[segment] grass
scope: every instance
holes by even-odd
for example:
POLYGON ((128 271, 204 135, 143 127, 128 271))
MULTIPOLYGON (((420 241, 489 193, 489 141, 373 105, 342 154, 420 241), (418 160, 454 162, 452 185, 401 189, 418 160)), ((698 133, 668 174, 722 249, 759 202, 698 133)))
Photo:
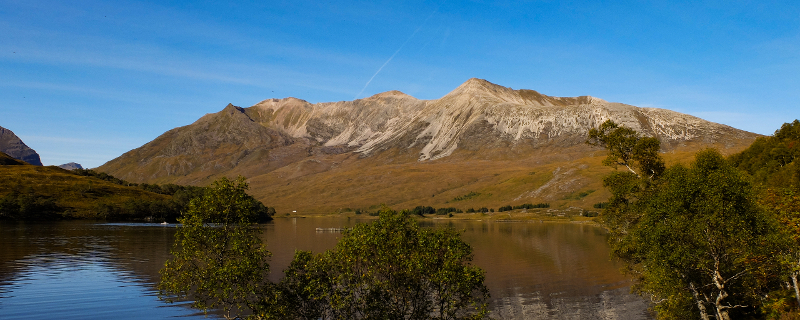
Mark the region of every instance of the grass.
POLYGON ((94 209, 100 203, 116 206, 121 206, 129 200, 162 200, 170 198, 167 196, 145 191, 134 187, 127 187, 104 181, 96 178, 76 175, 66 170, 53 166, 13 165, 0 165, 0 190, 0 197, 3 197, 15 191, 29 193, 52 199, 61 210, 61 215, 68 218, 80 218, 97 219, 101 218, 94 209))
MULTIPOLYGON (((277 149, 256 151, 241 160, 235 168, 208 167, 183 175, 180 171, 165 175, 160 170, 167 168, 187 168, 204 166, 187 156, 153 159, 162 164, 140 169, 133 153, 125 158, 131 160, 111 168, 121 172, 117 177, 134 182, 141 182, 137 177, 159 177, 147 182, 204 185, 221 176, 233 178, 240 174, 249 178, 250 194, 279 213, 325 214, 357 209, 368 212, 383 205, 399 210, 412 209, 417 206, 454 207, 463 210, 483 207, 496 209, 506 205, 516 206, 526 203, 549 203, 552 209, 564 210, 573 207, 596 211, 594 204, 607 201, 610 194, 602 185, 602 178, 614 170, 601 164, 606 151, 581 145, 565 148, 555 146, 536 148, 524 145, 472 151, 459 149, 450 156, 439 160, 419 162, 417 149, 389 149, 368 157, 353 153, 333 154, 309 153, 308 149, 299 144, 277 149)), ((668 165, 692 161, 695 152, 711 145, 689 143, 663 155, 668 165)), ((171 134, 166 134, 164 138, 155 139, 147 148, 158 149, 166 145, 171 134)), ((742 150, 747 145, 722 147, 725 153, 742 150)), ((221 154, 235 153, 233 147, 227 146, 215 151, 221 154)), ((226 164, 234 159, 221 157, 213 163, 226 164)))

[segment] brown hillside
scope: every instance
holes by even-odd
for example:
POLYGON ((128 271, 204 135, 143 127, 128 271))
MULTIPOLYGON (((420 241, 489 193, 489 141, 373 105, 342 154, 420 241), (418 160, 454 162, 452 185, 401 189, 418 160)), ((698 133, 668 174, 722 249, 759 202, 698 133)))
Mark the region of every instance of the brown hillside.
POLYGON ((97 216, 96 207, 100 204, 119 206, 130 200, 164 200, 170 197, 149 192, 133 187, 126 187, 92 177, 80 176, 69 171, 53 166, 37 166, 24 164, 26 165, 0 165, 0 192, 0 198, 15 192, 26 194, 30 193, 53 200, 60 210, 62 216, 76 218, 104 218, 97 216))
POLYGON ((681 161, 702 148, 715 147, 726 153, 739 151, 751 143, 758 135, 669 110, 637 107, 590 97, 550 97, 531 90, 515 90, 478 79, 471 79, 440 99, 420 100, 398 91, 392 91, 353 101, 312 104, 295 98, 265 100, 247 109, 229 105, 220 112, 206 115, 191 125, 170 130, 153 141, 103 165, 99 170, 129 181, 203 185, 220 176, 244 175, 249 178, 253 195, 280 212, 297 211, 324 213, 346 209, 367 208, 385 204, 398 208, 407 208, 419 205, 452 206, 460 209, 546 202, 557 208, 578 207, 587 208, 608 198, 599 179, 610 169, 599 165, 605 153, 583 144, 588 130, 609 119, 660 140, 668 161, 681 161), (455 201, 459 196, 480 193, 465 200, 455 201))

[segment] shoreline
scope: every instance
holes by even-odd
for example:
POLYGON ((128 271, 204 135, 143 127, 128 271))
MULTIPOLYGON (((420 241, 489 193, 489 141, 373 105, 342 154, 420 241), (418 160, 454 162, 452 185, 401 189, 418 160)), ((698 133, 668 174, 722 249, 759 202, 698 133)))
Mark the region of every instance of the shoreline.
MULTIPOLYGON (((421 220, 456 221, 480 221, 514 223, 549 222, 570 223, 589 224, 597 226, 601 226, 596 217, 589 217, 577 214, 572 214, 568 211, 550 209, 549 212, 542 213, 538 212, 512 212, 465 213, 454 213, 452 216, 431 214, 415 217, 421 220)), ((356 214, 353 212, 345 212, 341 213, 288 213, 274 216, 273 219, 306 218, 357 218, 367 220, 377 219, 379 217, 366 214, 356 214)))

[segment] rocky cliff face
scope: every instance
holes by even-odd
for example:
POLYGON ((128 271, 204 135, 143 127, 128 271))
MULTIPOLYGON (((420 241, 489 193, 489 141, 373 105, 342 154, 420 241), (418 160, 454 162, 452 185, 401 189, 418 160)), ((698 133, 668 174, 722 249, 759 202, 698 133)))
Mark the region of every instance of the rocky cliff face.
POLYGON ((2 127, 0 127, 0 151, 16 159, 21 160, 33 165, 42 166, 42 164, 38 153, 29 147, 18 137, 10 130, 2 127))
POLYGON ((593 185, 591 192, 602 189, 597 174, 600 161, 580 159, 600 159, 603 151, 584 144, 588 130, 610 119, 661 141, 663 153, 690 152, 709 146, 736 152, 750 144, 758 135, 669 110, 637 107, 590 97, 551 97, 532 90, 515 90, 478 79, 471 79, 440 99, 420 100, 398 91, 390 91, 359 100, 312 104, 296 98, 268 99, 246 109, 229 105, 220 112, 203 116, 193 124, 168 131, 156 139, 105 164, 97 169, 132 182, 184 183, 202 185, 220 176, 244 175, 250 179, 254 194, 271 206, 286 202, 303 209, 362 203, 431 204, 432 195, 477 192, 505 201, 559 200, 582 188, 593 185), (536 182, 531 186, 520 184, 509 188, 508 182, 533 172, 547 172, 548 180, 541 175, 520 180, 536 182))
POLYGON ((354 101, 312 104, 294 98, 265 100, 248 109, 247 113, 264 126, 278 130, 296 138, 308 138, 327 146, 346 146, 355 148, 355 152, 368 156, 378 151, 393 148, 419 148, 418 160, 423 161, 447 157, 460 148, 475 150, 505 142, 512 145, 525 144, 536 146, 557 142, 564 146, 582 143, 588 130, 609 119, 661 140, 667 150, 689 141, 701 140, 708 143, 725 143, 729 141, 755 138, 753 134, 669 110, 637 107, 586 96, 572 98, 550 97, 531 90, 514 90, 479 79, 471 79, 438 100, 422 101, 397 91, 393 91, 354 101))

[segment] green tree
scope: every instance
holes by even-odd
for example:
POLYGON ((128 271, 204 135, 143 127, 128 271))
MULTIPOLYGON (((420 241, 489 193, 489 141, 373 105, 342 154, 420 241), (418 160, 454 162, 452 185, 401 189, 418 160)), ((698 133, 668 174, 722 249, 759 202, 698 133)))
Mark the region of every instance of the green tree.
POLYGON ((270 313, 276 318, 291 319, 478 319, 486 317, 488 292, 483 284, 484 275, 482 270, 469 264, 472 258, 470 246, 461 240, 458 233, 451 229, 432 230, 420 228, 409 212, 398 212, 385 208, 380 213, 380 220, 370 224, 361 224, 346 232, 335 248, 322 254, 314 256, 307 252, 298 252, 284 279, 277 286, 276 293, 266 301, 265 314, 270 313))
POLYGON ((731 156, 730 160, 735 167, 745 171, 752 176, 755 183, 773 188, 788 188, 800 192, 800 166, 796 161, 800 156, 800 121, 796 120, 790 123, 786 123, 770 137, 761 137, 745 150, 731 156))
POLYGON ((665 318, 686 319, 685 308, 691 303, 701 319, 713 318, 723 320, 757 314, 761 297, 768 292, 776 279, 773 275, 781 273, 779 260, 774 258, 783 240, 774 220, 757 206, 748 180, 736 170, 715 150, 707 150, 697 154, 695 162, 689 167, 677 165, 667 170, 661 179, 636 206, 642 216, 628 236, 630 243, 627 260, 636 264, 634 268, 639 272, 639 289, 651 295, 655 301, 666 302, 656 306, 656 310, 665 318))
POLYGON ((662 319, 714 319, 722 320, 758 315, 762 297, 773 288, 782 271, 780 261, 776 257, 785 240, 774 220, 755 203, 755 197, 748 179, 732 166, 716 150, 708 150, 698 153, 692 166, 677 165, 666 169, 659 153, 658 139, 642 137, 634 131, 608 121, 599 128, 590 132, 588 143, 604 147, 610 151, 604 163, 611 166, 626 166, 627 171, 615 171, 604 179, 604 184, 612 194, 600 220, 609 229, 609 240, 613 255, 627 263, 628 271, 636 276, 637 282, 634 288, 654 301, 658 317, 662 319))
POLYGON ((664 161, 659 155, 660 143, 658 139, 651 137, 642 137, 639 133, 632 129, 620 126, 611 120, 607 120, 598 128, 593 128, 589 130, 587 143, 591 145, 603 147, 608 150, 608 156, 603 162, 604 165, 615 167, 619 165, 624 166, 632 173, 639 177, 646 176, 651 179, 655 178, 663 172, 665 168, 664 161))
MULTIPOLYGON (((772 136, 758 138, 751 146, 739 153, 732 155, 729 159, 732 164, 750 175, 757 186, 759 191, 759 202, 770 212, 775 215, 780 225, 790 240, 790 244, 784 248, 781 255, 787 264, 790 271, 787 277, 791 280, 794 298, 794 307, 800 306, 800 289, 798 289, 798 276, 800 276, 800 195, 800 165, 796 159, 800 159, 800 121, 796 120, 790 123, 784 123, 772 136)), ((783 309, 787 310, 789 306, 784 304, 783 309)))
POLYGON ((790 189, 772 188, 768 188, 761 191, 761 196, 758 198, 761 205, 774 214, 789 240, 788 245, 784 247, 780 255, 788 267, 788 276, 791 281, 793 294, 796 302, 793 306, 785 301, 781 305, 775 306, 782 311, 787 311, 792 307, 800 306, 800 287, 798 283, 798 278, 800 275, 800 196, 790 189))
POLYGON ((175 299, 190 299, 194 301, 192 306, 206 312, 210 309, 221 309, 227 319, 240 318, 242 314, 249 314, 271 286, 266 277, 269 271, 268 258, 270 254, 258 236, 261 231, 253 224, 262 218, 266 209, 262 204, 246 193, 248 186, 242 176, 234 181, 224 178, 215 181, 202 197, 191 200, 186 211, 178 221, 183 224, 176 233, 176 244, 172 251, 174 257, 166 262, 165 266, 161 271, 161 280, 158 287, 160 296, 168 301, 175 299))

